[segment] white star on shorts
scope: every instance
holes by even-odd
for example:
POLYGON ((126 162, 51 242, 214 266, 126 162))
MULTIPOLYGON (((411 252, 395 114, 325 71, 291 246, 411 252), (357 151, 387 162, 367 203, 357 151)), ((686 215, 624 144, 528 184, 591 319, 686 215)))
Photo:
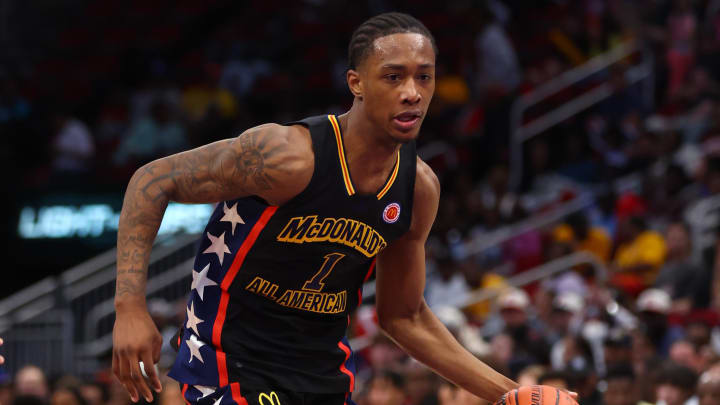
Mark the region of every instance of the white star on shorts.
POLYGON ((211 245, 202 253, 215 253, 218 257, 220 263, 222 266, 224 255, 227 253, 231 253, 227 246, 224 242, 224 232, 218 237, 213 236, 208 231, 207 236, 210 241, 211 241, 211 245))
POLYGON ((190 338, 185 341, 190 351, 190 357, 189 361, 190 363, 195 356, 200 362, 204 363, 200 350, 201 347, 206 345, 202 341, 198 340, 198 339, 195 335, 191 334, 190 338))

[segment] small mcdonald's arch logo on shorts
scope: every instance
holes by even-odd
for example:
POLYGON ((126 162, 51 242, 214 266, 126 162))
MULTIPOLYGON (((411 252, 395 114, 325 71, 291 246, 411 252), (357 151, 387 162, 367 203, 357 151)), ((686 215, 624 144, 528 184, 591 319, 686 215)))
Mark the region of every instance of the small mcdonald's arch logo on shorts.
POLYGON ((387 223, 395 223, 399 219, 400 211, 400 204, 394 202, 387 205, 383 211, 383 220, 387 223))

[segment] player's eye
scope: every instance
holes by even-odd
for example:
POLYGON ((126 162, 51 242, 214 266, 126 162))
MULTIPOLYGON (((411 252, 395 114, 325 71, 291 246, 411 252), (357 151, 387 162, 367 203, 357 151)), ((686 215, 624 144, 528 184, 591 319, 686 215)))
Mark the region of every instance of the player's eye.
POLYGON ((388 74, 384 77, 388 80, 392 81, 396 81, 400 79, 400 75, 398 74, 388 74))
POLYGON ((427 81, 431 79, 432 77, 431 75, 427 74, 422 74, 418 77, 423 81, 427 81))

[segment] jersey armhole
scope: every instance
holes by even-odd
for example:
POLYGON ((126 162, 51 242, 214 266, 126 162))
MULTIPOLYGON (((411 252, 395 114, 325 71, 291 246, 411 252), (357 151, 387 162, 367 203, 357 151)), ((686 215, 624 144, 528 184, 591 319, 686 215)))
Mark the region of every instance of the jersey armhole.
POLYGON ((310 180, 304 189, 281 206, 282 207, 291 206, 305 198, 316 183, 316 173, 318 172, 319 164, 319 146, 316 138, 313 134, 311 127, 311 123, 307 122, 307 120, 302 120, 281 124, 285 126, 301 125, 307 128, 310 133, 311 142, 313 153, 313 172, 310 180))

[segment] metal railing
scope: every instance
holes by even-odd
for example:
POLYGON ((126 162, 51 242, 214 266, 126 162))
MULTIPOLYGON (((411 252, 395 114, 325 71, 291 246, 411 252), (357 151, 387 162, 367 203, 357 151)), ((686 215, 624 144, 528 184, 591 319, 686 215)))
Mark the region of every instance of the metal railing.
POLYGON ((684 215, 684 219, 690 227, 693 243, 693 255, 695 259, 701 259, 703 251, 716 243, 718 224, 720 224, 720 195, 715 195, 696 201, 686 208, 684 215))
MULTIPOLYGON (((528 109, 538 104, 552 96, 585 80, 617 63, 623 62, 630 56, 637 53, 642 54, 642 63, 625 70, 625 81, 628 86, 645 79, 651 79, 653 74, 653 59, 651 53, 633 40, 619 45, 604 54, 594 57, 584 64, 566 72, 528 93, 520 96, 512 105, 510 120, 510 183, 513 188, 517 188, 521 180, 523 168, 523 144, 530 139, 557 124, 594 105, 614 94, 616 90, 612 83, 608 80, 600 84, 527 123, 523 123, 524 115, 528 109)), ((646 80, 644 92, 648 103, 651 103, 653 96, 653 85, 652 80, 646 80)))
MULTIPOLYGON (((507 279, 507 283, 508 287, 522 287, 551 276, 559 272, 565 271, 580 265, 589 265, 593 268, 597 282, 603 284, 608 280, 608 274, 606 266, 594 255, 588 252, 579 251, 545 263, 516 275, 507 279)), ((467 307, 478 303, 496 298, 503 293, 503 289, 483 289, 472 292, 468 297, 466 301, 461 307, 467 307)))
MULTIPOLYGON (((108 350, 110 346, 97 343, 109 336, 101 331, 111 329, 115 318, 108 316, 97 318, 97 336, 88 347, 87 340, 88 318, 109 307, 111 316, 115 286, 116 249, 112 249, 59 275, 46 278, 0 301, 0 335, 6 338, 7 343, 4 349, 10 359, 5 367, 12 374, 21 366, 30 362, 50 372, 73 372, 80 376, 92 373, 97 365, 97 358, 88 358, 88 353, 101 354, 101 349, 108 350), (65 366, 61 369, 57 368, 58 363, 65 366), (44 329, 38 325, 45 325, 44 329)), ((150 294, 165 291, 156 286, 171 277, 177 278, 178 269, 187 264, 189 259, 194 258, 197 248, 198 235, 180 234, 159 239, 153 248, 148 269, 148 288, 150 294)), ((190 277, 190 270, 185 266, 184 271, 186 277, 190 277)), ((185 291, 189 282, 185 281, 185 291)))

